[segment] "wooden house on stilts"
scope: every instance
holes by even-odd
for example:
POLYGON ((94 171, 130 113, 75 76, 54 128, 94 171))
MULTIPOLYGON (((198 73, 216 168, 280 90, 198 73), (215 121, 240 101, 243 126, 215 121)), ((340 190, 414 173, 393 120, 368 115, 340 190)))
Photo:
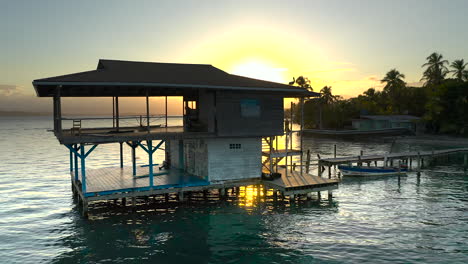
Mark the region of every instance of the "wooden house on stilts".
POLYGON ((184 192, 218 189, 222 193, 227 188, 257 184, 261 184, 287 195, 305 194, 315 191, 336 189, 338 182, 305 173, 304 168, 301 133, 303 126, 294 131, 289 124, 285 130, 283 98, 299 98, 301 107, 304 99, 318 95, 303 88, 232 75, 210 65, 139 62, 108 60, 100 60, 95 70, 32 81, 38 97, 53 97, 54 123, 54 132, 59 142, 69 149, 72 189, 83 205, 83 214, 87 214, 89 201, 121 199, 178 193, 179 199, 184 200, 184 192), (88 128, 84 126, 85 118, 66 119, 62 116, 61 97, 101 97, 112 98, 113 106, 112 126, 88 128), (101 144, 120 143, 121 166, 99 169, 86 169, 86 162, 92 155, 93 150, 101 144), (140 125, 130 127, 121 125, 125 117, 120 115, 119 102, 120 97, 146 97, 146 113, 140 117, 140 125), (183 97, 183 125, 170 127, 167 120, 167 98, 172 96, 183 97), (151 124, 150 101, 152 97, 165 97, 165 121, 158 125, 151 124), (135 153, 136 148, 142 148, 148 155, 149 164, 137 167, 135 153), (132 151, 132 167, 124 167, 122 153, 124 146, 132 151), (261 180, 262 173, 269 174, 279 171, 282 175, 279 179, 268 181, 261 180), (158 150, 165 152, 165 160, 156 167, 153 155, 158 150), (299 148, 294 149, 291 136, 295 132, 298 136, 299 148), (300 156, 300 163, 293 171, 292 156, 300 156), (278 144, 279 137, 286 138, 286 143, 278 144), (70 126, 63 128, 65 119, 70 126))

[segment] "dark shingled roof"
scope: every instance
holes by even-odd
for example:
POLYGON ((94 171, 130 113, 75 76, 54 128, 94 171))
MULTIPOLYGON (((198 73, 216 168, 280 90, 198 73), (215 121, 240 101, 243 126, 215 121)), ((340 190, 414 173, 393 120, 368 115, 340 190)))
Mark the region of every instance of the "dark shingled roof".
POLYGON ((33 82, 38 97, 47 97, 55 95, 56 87, 61 86, 61 96, 135 96, 145 96, 147 92, 153 96, 163 95, 176 96, 193 94, 199 89, 206 89, 260 92, 272 93, 287 97, 312 96, 320 95, 303 88, 272 82, 260 80, 229 74, 211 65, 141 62, 110 60, 100 60, 96 70, 89 71, 35 80, 33 82))

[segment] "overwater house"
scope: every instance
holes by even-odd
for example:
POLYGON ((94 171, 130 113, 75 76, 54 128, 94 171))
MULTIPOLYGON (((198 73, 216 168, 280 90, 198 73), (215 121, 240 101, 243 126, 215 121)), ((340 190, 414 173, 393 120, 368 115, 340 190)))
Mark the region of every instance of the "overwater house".
MULTIPOLYGON (((279 170, 278 165, 280 161, 291 161, 293 155, 299 155, 302 165, 302 139, 297 150, 293 148, 292 140, 280 149, 274 138, 285 135, 283 98, 298 98, 302 100, 318 95, 303 88, 229 74, 210 65, 136 62, 111 60, 100 60, 95 70, 42 79, 32 81, 38 97, 53 97, 54 121, 54 132, 59 142, 69 148, 71 181, 73 192, 83 203, 83 212, 87 212, 87 201, 165 194, 177 192, 182 200, 185 192, 237 186, 261 183, 262 171, 269 173, 279 170), (112 125, 105 127, 85 127, 86 118, 66 118, 62 116, 61 97, 77 97, 81 98, 100 97, 113 101, 112 125), (86 169, 86 160, 92 157, 93 150, 101 144, 120 143, 120 166, 100 169, 86 169), (138 125, 122 127, 121 123, 126 117, 120 115, 119 102, 120 97, 146 97, 146 112, 140 116, 138 125), (169 126, 167 119, 167 98, 172 96, 183 97, 183 125, 169 126), (152 121, 150 100, 153 96, 165 98, 164 122, 155 125, 152 121), (148 154, 148 164, 137 164, 135 151, 139 147, 148 154), (132 152, 132 166, 123 166, 123 148, 127 146, 132 152), (165 160, 156 165, 153 156, 157 150, 165 152, 165 160)), ((288 184, 282 181, 278 186, 273 185, 276 189, 294 194, 298 189, 310 191, 314 188, 336 189, 337 181, 321 179, 315 186, 311 177, 309 181, 300 179, 288 184)), ((296 175, 286 163, 284 174, 296 175)), ((301 171, 301 178, 306 177, 302 172, 302 166, 298 166, 301 171)), ((295 132, 288 128, 290 134, 295 132)))
POLYGON ((352 128, 363 131, 375 130, 390 129, 405 129, 413 133, 415 133, 421 128, 420 123, 420 118, 415 116, 407 115, 361 115, 359 119, 352 119, 352 128))

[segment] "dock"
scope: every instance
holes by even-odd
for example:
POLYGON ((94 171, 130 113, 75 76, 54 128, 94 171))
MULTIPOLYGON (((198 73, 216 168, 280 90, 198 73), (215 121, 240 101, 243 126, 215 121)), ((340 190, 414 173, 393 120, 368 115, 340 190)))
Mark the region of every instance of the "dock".
MULTIPOLYGON (((407 164, 410 170, 413 168, 413 161, 417 162, 417 170, 421 169, 424 165, 425 160, 430 159, 435 159, 443 157, 448 158, 449 155, 455 154, 464 153, 464 165, 465 171, 468 166, 468 148, 454 148, 448 149, 426 151, 416 151, 395 153, 379 154, 363 155, 361 150, 361 155, 329 158, 320 158, 319 156, 318 162, 319 174, 321 175, 324 171, 326 166, 328 169, 329 178, 331 174, 331 167, 334 166, 344 164, 352 165, 354 163, 359 166, 366 162, 368 166, 372 163, 377 167, 378 162, 382 162, 382 166, 393 166, 395 161, 402 163, 407 164)), ((336 154, 336 145, 335 147, 335 156, 336 154)))
POLYGON ((297 171, 290 171, 287 176, 284 169, 280 169, 281 177, 277 179, 271 181, 263 180, 262 184, 273 189, 279 190, 285 194, 283 195, 293 195, 304 194, 304 191, 309 192, 331 191, 337 189, 340 181, 336 179, 328 179, 306 173, 301 173, 297 171))

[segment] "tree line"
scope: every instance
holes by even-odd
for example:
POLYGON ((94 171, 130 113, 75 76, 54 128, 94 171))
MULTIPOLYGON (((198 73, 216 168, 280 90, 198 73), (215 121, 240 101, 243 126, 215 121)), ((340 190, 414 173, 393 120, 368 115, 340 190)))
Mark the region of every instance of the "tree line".
MULTIPOLYGON (((404 81, 405 75, 396 69, 389 70, 380 82, 385 85, 381 91, 371 88, 354 98, 345 99, 338 95, 333 95, 331 86, 325 86, 320 91, 320 97, 307 100, 304 105, 304 120, 306 128, 325 129, 346 129, 351 127, 351 120, 357 118, 362 114, 377 115, 396 115, 407 114, 421 117, 426 125, 426 130, 431 133, 442 133, 468 135, 468 65, 463 59, 455 60, 450 64, 441 54, 434 52, 426 58, 426 62, 422 65, 424 69, 422 77, 423 87, 411 87, 404 81)), ((308 78, 300 76, 288 84, 301 86, 313 91, 308 78)), ((300 114, 296 108, 296 123, 300 114)))

